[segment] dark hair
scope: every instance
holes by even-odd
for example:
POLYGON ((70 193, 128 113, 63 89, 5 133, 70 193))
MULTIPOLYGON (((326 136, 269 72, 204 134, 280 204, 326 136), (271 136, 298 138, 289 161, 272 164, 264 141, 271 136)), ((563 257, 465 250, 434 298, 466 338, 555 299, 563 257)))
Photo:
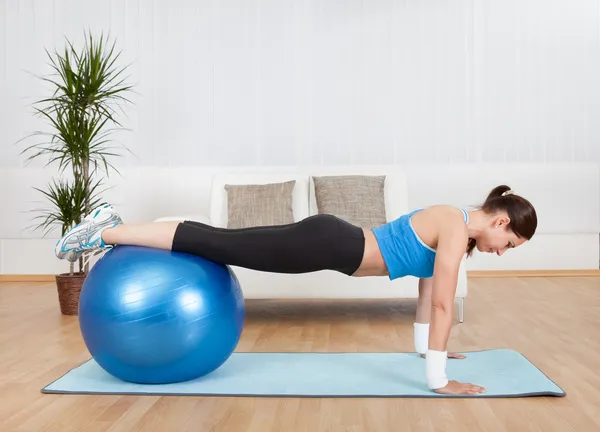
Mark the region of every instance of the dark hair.
MULTIPOLYGON (((514 193, 510 187, 506 185, 501 185, 492 189, 485 201, 479 208, 485 212, 491 214, 496 212, 505 211, 510 219, 508 227, 519 237, 530 240, 535 233, 537 226, 537 215, 534 206, 526 199, 514 193)), ((469 239, 467 250, 467 255, 470 256, 476 245, 476 239, 469 239)))

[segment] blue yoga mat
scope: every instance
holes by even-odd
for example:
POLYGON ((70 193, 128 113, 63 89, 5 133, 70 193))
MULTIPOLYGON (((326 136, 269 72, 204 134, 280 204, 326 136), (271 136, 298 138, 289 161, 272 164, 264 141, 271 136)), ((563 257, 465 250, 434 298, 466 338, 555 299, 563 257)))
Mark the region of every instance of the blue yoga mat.
POLYGON ((566 396, 565 392, 520 353, 506 349, 465 352, 467 359, 448 359, 447 372, 450 379, 477 384, 486 388, 488 393, 476 395, 441 395, 427 389, 425 378, 425 360, 415 353, 250 353, 236 352, 218 369, 205 377, 181 383, 162 385, 140 385, 124 382, 106 373, 93 359, 73 369, 63 376, 42 389, 43 393, 158 395, 316 397, 514 397, 537 396, 566 396))

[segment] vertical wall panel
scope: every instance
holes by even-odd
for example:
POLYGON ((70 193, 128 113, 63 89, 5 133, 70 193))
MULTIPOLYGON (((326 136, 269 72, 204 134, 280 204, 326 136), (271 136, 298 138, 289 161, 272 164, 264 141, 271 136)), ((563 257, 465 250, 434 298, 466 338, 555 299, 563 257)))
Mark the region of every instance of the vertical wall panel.
POLYGON ((80 46, 85 29, 115 36, 137 93, 124 124, 133 131, 114 136, 137 155, 118 162, 124 166, 344 164, 419 163, 600 161, 599 139, 600 91, 596 77, 600 74, 599 14, 597 1, 578 0, 565 7, 559 0, 426 2, 389 0, 336 2, 303 1, 177 0, 168 2, 135 0, 100 2, 86 0, 3 0, 0 10, 3 27, 0 35, 1 142, 0 167, 22 166, 23 160, 10 144, 44 124, 33 118, 28 104, 47 92, 47 87, 30 75, 48 73, 44 49, 62 48, 66 36, 80 46))

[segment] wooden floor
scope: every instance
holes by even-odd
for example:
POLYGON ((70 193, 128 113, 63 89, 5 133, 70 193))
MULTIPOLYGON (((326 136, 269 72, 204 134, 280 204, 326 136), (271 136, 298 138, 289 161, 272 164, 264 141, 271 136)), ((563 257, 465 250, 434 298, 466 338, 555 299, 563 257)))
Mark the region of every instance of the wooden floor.
MULTIPOLYGON (((156 431, 165 432, 188 431, 294 431, 445 431, 508 431, 575 431, 590 432, 600 430, 600 278, 500 278, 471 280, 464 323, 455 325, 452 331, 450 349, 456 351, 506 347, 520 351, 568 392, 565 398, 465 399, 343 399, 158 397, 46 395, 40 393, 41 388, 88 358, 75 318, 59 315, 54 285, 49 283, 0 283, 0 431, 60 431, 156 431)), ((247 323, 238 351, 413 351, 412 327, 415 305, 413 301, 325 301, 313 302, 249 301, 247 323)))

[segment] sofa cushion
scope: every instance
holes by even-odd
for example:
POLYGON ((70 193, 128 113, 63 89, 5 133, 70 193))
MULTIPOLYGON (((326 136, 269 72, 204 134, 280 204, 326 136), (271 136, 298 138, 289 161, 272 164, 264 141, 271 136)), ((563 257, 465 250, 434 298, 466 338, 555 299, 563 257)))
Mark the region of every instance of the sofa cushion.
POLYGON ((224 187, 227 193, 227 209, 228 213, 227 228, 243 228, 257 226, 282 225, 295 222, 292 205, 292 195, 296 181, 292 180, 287 182, 262 184, 236 185, 226 184, 224 187))
POLYGON ((295 221, 302 220, 309 215, 309 203, 306 197, 310 194, 309 189, 310 175, 306 173, 282 168, 277 172, 273 172, 269 169, 263 168, 263 171, 254 167, 250 168, 241 168, 237 167, 229 171, 217 173, 212 177, 210 188, 210 216, 211 224, 217 227, 226 228, 228 225, 228 195, 224 185, 254 185, 280 183, 291 181, 295 181, 292 196, 292 205, 295 221))
POLYGON ((363 228, 372 228, 383 225, 387 222, 384 190, 386 175, 375 176, 363 175, 335 175, 333 176, 313 176, 318 213, 331 214, 363 228))

